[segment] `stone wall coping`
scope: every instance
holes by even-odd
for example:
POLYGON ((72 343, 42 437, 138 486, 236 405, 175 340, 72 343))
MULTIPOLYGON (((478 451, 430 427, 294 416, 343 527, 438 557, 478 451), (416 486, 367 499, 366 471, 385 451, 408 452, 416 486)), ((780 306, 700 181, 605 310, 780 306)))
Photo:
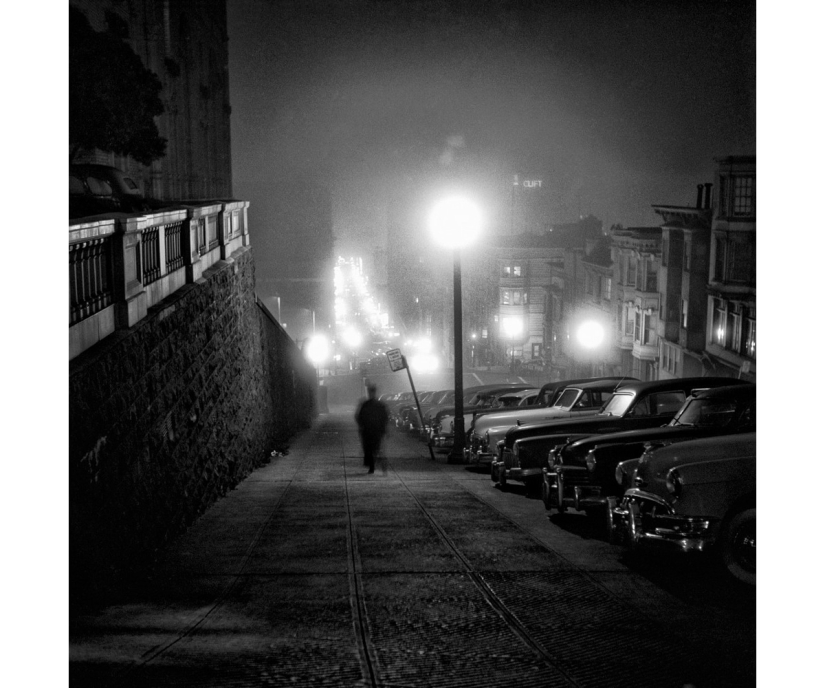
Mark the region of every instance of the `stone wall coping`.
POLYGON ((69 244, 74 243, 90 239, 114 234, 116 222, 116 218, 107 218, 100 220, 85 222, 75 225, 70 225, 69 230, 69 244))

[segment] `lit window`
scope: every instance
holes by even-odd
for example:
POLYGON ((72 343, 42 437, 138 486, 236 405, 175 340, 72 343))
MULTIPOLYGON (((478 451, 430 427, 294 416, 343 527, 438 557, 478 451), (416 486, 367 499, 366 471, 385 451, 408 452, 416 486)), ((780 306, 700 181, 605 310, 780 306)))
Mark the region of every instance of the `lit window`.
POLYGON ((688 301, 684 299, 681 302, 681 325, 684 329, 688 327, 688 301))
POLYGON ((501 305, 511 305, 511 290, 506 289, 501 291, 501 305))
POLYGON ((734 177, 733 182, 733 206, 732 211, 733 215, 742 216, 751 216, 755 214, 755 177, 734 177))

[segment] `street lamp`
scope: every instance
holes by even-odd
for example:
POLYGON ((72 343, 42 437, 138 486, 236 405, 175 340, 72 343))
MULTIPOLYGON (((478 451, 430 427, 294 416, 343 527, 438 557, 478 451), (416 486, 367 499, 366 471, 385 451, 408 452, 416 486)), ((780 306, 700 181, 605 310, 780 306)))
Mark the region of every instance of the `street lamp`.
POLYGON ((515 372, 514 352, 515 354, 515 342, 516 338, 522 331, 522 321, 520 317, 505 317, 502 321, 502 325, 506 335, 511 339, 511 372, 515 372))
POLYGON ((589 359, 590 373, 595 375, 595 365, 593 356, 603 343, 606 335, 604 326, 600 323, 594 320, 585 320, 576 328, 576 337, 579 344, 585 351, 590 353, 589 359))
POLYGON ((474 242, 481 230, 481 213, 477 206, 466 198, 452 197, 439 201, 433 209, 429 218, 429 229, 433 239, 436 244, 453 251, 454 338, 455 378, 455 413, 453 449, 448 459, 449 463, 463 463, 465 439, 463 395, 463 346, 460 249, 474 242))

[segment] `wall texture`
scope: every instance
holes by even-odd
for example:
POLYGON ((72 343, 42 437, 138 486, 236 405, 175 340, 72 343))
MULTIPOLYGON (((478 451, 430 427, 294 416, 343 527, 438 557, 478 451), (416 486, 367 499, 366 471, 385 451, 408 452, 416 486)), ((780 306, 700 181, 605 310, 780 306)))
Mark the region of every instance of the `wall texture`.
POLYGON ((103 590, 108 582, 121 581, 151 564, 155 552, 257 467, 268 461, 270 452, 311 421, 315 412, 315 373, 277 322, 259 305, 254 294, 254 264, 248 247, 209 269, 203 279, 176 292, 129 331, 117 332, 70 363, 70 581, 73 597, 103 590))

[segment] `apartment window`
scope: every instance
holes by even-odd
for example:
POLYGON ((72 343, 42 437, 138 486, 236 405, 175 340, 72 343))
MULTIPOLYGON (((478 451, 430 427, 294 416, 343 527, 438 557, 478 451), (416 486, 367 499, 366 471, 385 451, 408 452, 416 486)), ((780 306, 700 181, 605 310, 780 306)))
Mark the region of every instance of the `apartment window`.
POLYGON ((755 177, 733 177, 733 201, 732 214, 738 216, 751 216, 755 215, 755 177))
POLYGON ((609 301, 612 299, 612 278, 605 278, 603 282, 603 298, 609 301))
POLYGON ((716 237, 715 242, 716 249, 714 275, 716 280, 730 282, 753 282, 753 273, 755 266, 754 246, 748 237, 737 237, 733 238, 723 237, 716 237))
POLYGON ((533 343, 532 346, 532 353, 531 355, 533 359, 536 359, 541 357, 541 344, 537 343, 533 343))
POLYGON ((668 267, 669 251, 669 240, 665 238, 662 241, 662 255, 661 262, 663 267, 668 267))
POLYGON ((634 328, 633 332, 634 336, 634 341, 641 341, 641 326, 642 314, 638 310, 635 312, 634 323, 634 328))
POLYGON ((744 329, 745 329, 743 338, 744 344, 744 350, 741 352, 747 357, 755 359, 756 357, 756 326, 755 309, 748 309, 744 323, 744 329))
POLYGON ((511 263, 502 265, 502 277, 513 277, 517 278, 522 276, 523 272, 523 266, 518 263, 511 263))
POLYGON ((725 340, 727 320, 726 307, 726 303, 720 299, 714 299, 714 309, 713 326, 712 341, 719 345, 724 346, 725 340))
POLYGON ((688 301, 685 299, 681 299, 681 328, 688 328, 688 301))
POLYGON ((501 290, 501 305, 510 305, 512 302, 512 291, 508 289, 501 290))
POLYGON ((635 323, 635 312, 628 307, 625 307, 625 335, 630 336, 634 335, 635 323))
POLYGON ((669 343, 663 342, 662 345, 662 368, 673 375, 678 375, 679 367, 679 350, 669 343))
POLYGON ((725 268, 725 257, 726 243, 725 239, 721 237, 717 237, 715 240, 715 250, 714 277, 718 282, 724 280, 725 268))
POLYGON ((652 344, 655 340, 655 333, 653 323, 653 318, 652 314, 642 313, 643 323, 642 338, 641 344, 646 345, 652 344))
POLYGON ((686 272, 690 272, 691 268, 691 242, 684 242, 683 263, 683 270, 686 272))
POLYGON ((632 257, 628 257, 627 270, 627 275, 626 284, 630 286, 636 286, 637 263, 636 259, 632 257))
POLYGON ((522 303, 522 292, 519 290, 513 290, 513 304, 516 305, 521 305, 522 303))
POLYGON ((645 290, 649 292, 654 292, 658 290, 658 277, 657 268, 655 260, 646 260, 645 265, 646 273, 645 278, 646 282, 645 286, 645 290))
POLYGON ((733 351, 740 352, 741 350, 742 323, 741 312, 728 312, 728 345, 733 351))

